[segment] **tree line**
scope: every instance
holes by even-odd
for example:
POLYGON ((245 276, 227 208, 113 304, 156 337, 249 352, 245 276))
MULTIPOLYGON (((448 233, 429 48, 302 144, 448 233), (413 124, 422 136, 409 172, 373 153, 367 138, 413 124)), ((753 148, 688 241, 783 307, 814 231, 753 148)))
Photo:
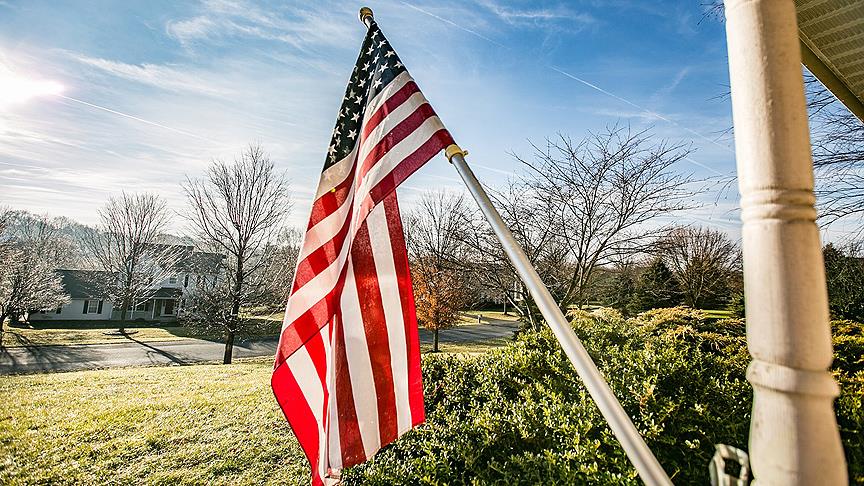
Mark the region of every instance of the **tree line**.
POLYGON ((0 324, 7 319, 14 323, 31 311, 57 308, 70 300, 55 269, 70 268, 93 270, 93 285, 119 309, 119 333, 125 333, 128 313, 156 295, 159 283, 183 271, 212 274, 212 278, 197 279, 187 284, 192 288, 181 319, 184 325, 222 334, 225 339, 224 363, 230 363, 235 335, 249 331, 258 321, 243 311, 258 308, 274 310, 285 305, 300 243, 299 232, 287 225, 286 220, 293 205, 285 173, 277 171, 268 154, 259 145, 249 145, 232 163, 214 159, 202 177, 185 179, 182 186, 186 199, 186 208, 178 213, 170 211, 163 197, 150 193, 123 193, 111 197, 99 211, 99 222, 92 226, 81 225, 64 218, 51 218, 8 209, 0 211, 0 324), (209 268, 189 268, 195 252, 217 255, 217 264, 209 268), (167 233, 176 217, 183 221, 186 233, 181 237, 167 233))
MULTIPOLYGON (((626 316, 654 308, 684 305, 694 308, 728 310, 741 318, 744 314, 744 295, 740 246, 722 231, 696 225, 681 225, 676 218, 695 206, 706 184, 682 173, 675 165, 690 154, 690 147, 654 139, 648 130, 635 132, 626 127, 614 126, 576 141, 562 135, 535 146, 532 158, 515 156, 523 169, 503 187, 489 188, 494 203, 564 313, 593 304, 615 307, 626 316)), ((498 241, 473 203, 457 192, 432 191, 425 194, 405 219, 418 319, 436 334, 433 350, 437 350, 437 332, 454 324, 465 307, 487 305, 489 300, 503 300, 529 327, 538 328, 541 321, 538 309, 510 263, 498 241)), ((836 247, 830 244, 824 249, 832 315, 860 320, 864 315, 864 270, 857 246, 836 247)))
MULTIPOLYGON (((494 202, 563 312, 593 304, 610 305, 629 315, 648 309, 682 304, 695 308, 728 308, 743 316, 740 249, 725 233, 709 228, 680 225, 675 218, 695 206, 707 183, 681 172, 677 164, 691 155, 691 147, 655 139, 649 130, 639 131, 617 125, 576 140, 562 134, 534 146, 530 158, 513 154, 522 169, 502 186, 489 189, 494 202)), ((285 224, 292 205, 288 182, 261 147, 252 144, 231 162, 213 160, 202 177, 186 179, 181 185, 188 204, 179 214, 168 210, 165 199, 150 193, 124 193, 110 197, 99 213, 99 222, 90 228, 68 220, 0 210, 0 317, 15 322, 29 310, 54 308, 68 301, 54 268, 85 268, 101 271, 104 295, 120 305, 119 331, 123 333, 128 311, 153 296, 153 282, 163 281, 188 255, 184 248, 221 255, 217 278, 195 282, 195 297, 182 316, 185 324, 225 337, 225 363, 230 362, 234 340, 258 323, 245 311, 255 308, 277 310, 287 301, 302 233, 285 224), (174 218, 182 218, 186 232, 182 237, 167 234, 174 218)), ((455 323, 462 309, 499 299, 530 327, 540 327, 541 316, 493 233, 472 202, 463 195, 431 190, 406 212, 404 220, 419 321, 434 332, 436 350, 438 331, 455 323)), ((862 315, 861 260, 856 246, 829 246, 824 249, 832 314, 858 319, 862 315)))

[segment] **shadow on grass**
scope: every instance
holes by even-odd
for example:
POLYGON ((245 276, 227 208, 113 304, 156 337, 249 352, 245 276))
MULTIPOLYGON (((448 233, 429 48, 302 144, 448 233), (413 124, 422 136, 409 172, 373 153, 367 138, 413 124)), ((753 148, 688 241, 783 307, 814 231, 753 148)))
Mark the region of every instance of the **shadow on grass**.
POLYGON ((166 351, 153 346, 146 343, 133 338, 128 333, 124 333, 124 337, 130 341, 138 344, 143 347, 148 349, 170 360, 173 364, 184 365, 191 364, 191 361, 186 361, 166 351))
POLYGON ((34 343, 28 338, 22 334, 14 332, 11 328, 7 328, 6 333, 15 334, 20 346, 0 348, 0 375, 34 373, 54 371, 62 371, 74 369, 82 363, 88 363, 87 354, 83 349, 66 346, 46 346, 34 343))

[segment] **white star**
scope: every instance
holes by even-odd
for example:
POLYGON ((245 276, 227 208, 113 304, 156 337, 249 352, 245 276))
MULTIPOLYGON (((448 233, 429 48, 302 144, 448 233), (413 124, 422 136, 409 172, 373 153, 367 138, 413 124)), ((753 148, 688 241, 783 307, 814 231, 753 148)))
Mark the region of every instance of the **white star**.
POLYGON ((381 79, 380 81, 380 77, 378 80, 377 78, 375 82, 374 82, 372 87, 373 89, 376 88, 382 84, 381 79))
POLYGON ((385 40, 381 40, 378 45, 379 48, 384 46, 386 43, 386 41, 385 40))
POLYGON ((397 61, 394 66, 394 67, 399 68, 400 68, 404 65, 401 62, 397 61))
POLYGON ((370 67, 370 63, 367 62, 363 67, 362 69, 365 71, 368 71, 370 67))
POLYGON ((354 97, 356 94, 354 90, 352 89, 349 94, 349 98, 352 97, 354 97))
POLYGON ((332 158, 336 151, 336 149, 334 145, 331 145, 328 150, 328 152, 332 158))
POLYGON ((352 130, 347 134, 348 138, 349 138, 353 140, 356 136, 357 134, 355 130, 352 130))
POLYGON ((378 71, 382 73, 389 67, 383 64, 379 67, 378 71))
POLYGON ((360 113, 359 112, 355 112, 355 114, 351 117, 352 121, 358 121, 359 117, 360 117, 360 113))
POLYGON ((369 50, 367 51, 367 55, 372 53, 374 50, 374 46, 370 46, 369 50))
POLYGON ((363 80, 362 78, 358 84, 359 87, 364 87, 367 80, 367 79, 364 78, 363 80))
POLYGON ((379 54, 375 54, 377 55, 374 57, 372 61, 373 63, 377 63, 380 58, 379 54))
POLYGON ((396 54, 395 53, 395 52, 391 50, 390 50, 386 52, 385 57, 389 57, 388 58, 396 54))
POLYGON ((359 94, 357 97, 356 95, 356 103, 358 104, 362 104, 362 98, 359 94))

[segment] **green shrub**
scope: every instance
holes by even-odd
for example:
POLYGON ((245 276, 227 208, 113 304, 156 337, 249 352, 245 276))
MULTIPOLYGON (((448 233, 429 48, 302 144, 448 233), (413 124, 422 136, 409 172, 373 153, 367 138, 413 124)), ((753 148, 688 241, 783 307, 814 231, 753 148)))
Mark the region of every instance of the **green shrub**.
MULTIPOLYGON (((639 484, 636 474, 551 332, 524 332, 509 346, 474 357, 447 355, 425 357, 423 364, 427 422, 384 450, 371 461, 344 472, 345 484, 639 484)), ((631 418, 672 479, 679 484, 707 484, 707 466, 717 442, 747 448, 752 389, 743 376, 750 359, 746 349, 743 319, 710 320, 700 311, 679 307, 653 310, 625 320, 617 311, 572 312, 572 325, 631 418)), ((844 391, 838 402, 841 428, 853 478, 861 476, 864 414, 860 405, 864 384, 859 348, 864 345, 860 323, 838 323, 847 339, 837 346, 838 360, 844 369, 836 371, 844 391)))

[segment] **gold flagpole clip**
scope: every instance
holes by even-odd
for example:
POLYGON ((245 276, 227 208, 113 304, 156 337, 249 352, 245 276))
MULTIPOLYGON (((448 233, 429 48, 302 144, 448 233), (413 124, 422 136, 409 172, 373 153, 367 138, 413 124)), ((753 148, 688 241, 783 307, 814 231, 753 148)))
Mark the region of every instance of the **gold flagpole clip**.
POLYGON ((458 154, 464 158, 468 154, 468 150, 463 150, 462 148, 455 144, 450 144, 445 150, 445 155, 452 164, 452 157, 458 154))

